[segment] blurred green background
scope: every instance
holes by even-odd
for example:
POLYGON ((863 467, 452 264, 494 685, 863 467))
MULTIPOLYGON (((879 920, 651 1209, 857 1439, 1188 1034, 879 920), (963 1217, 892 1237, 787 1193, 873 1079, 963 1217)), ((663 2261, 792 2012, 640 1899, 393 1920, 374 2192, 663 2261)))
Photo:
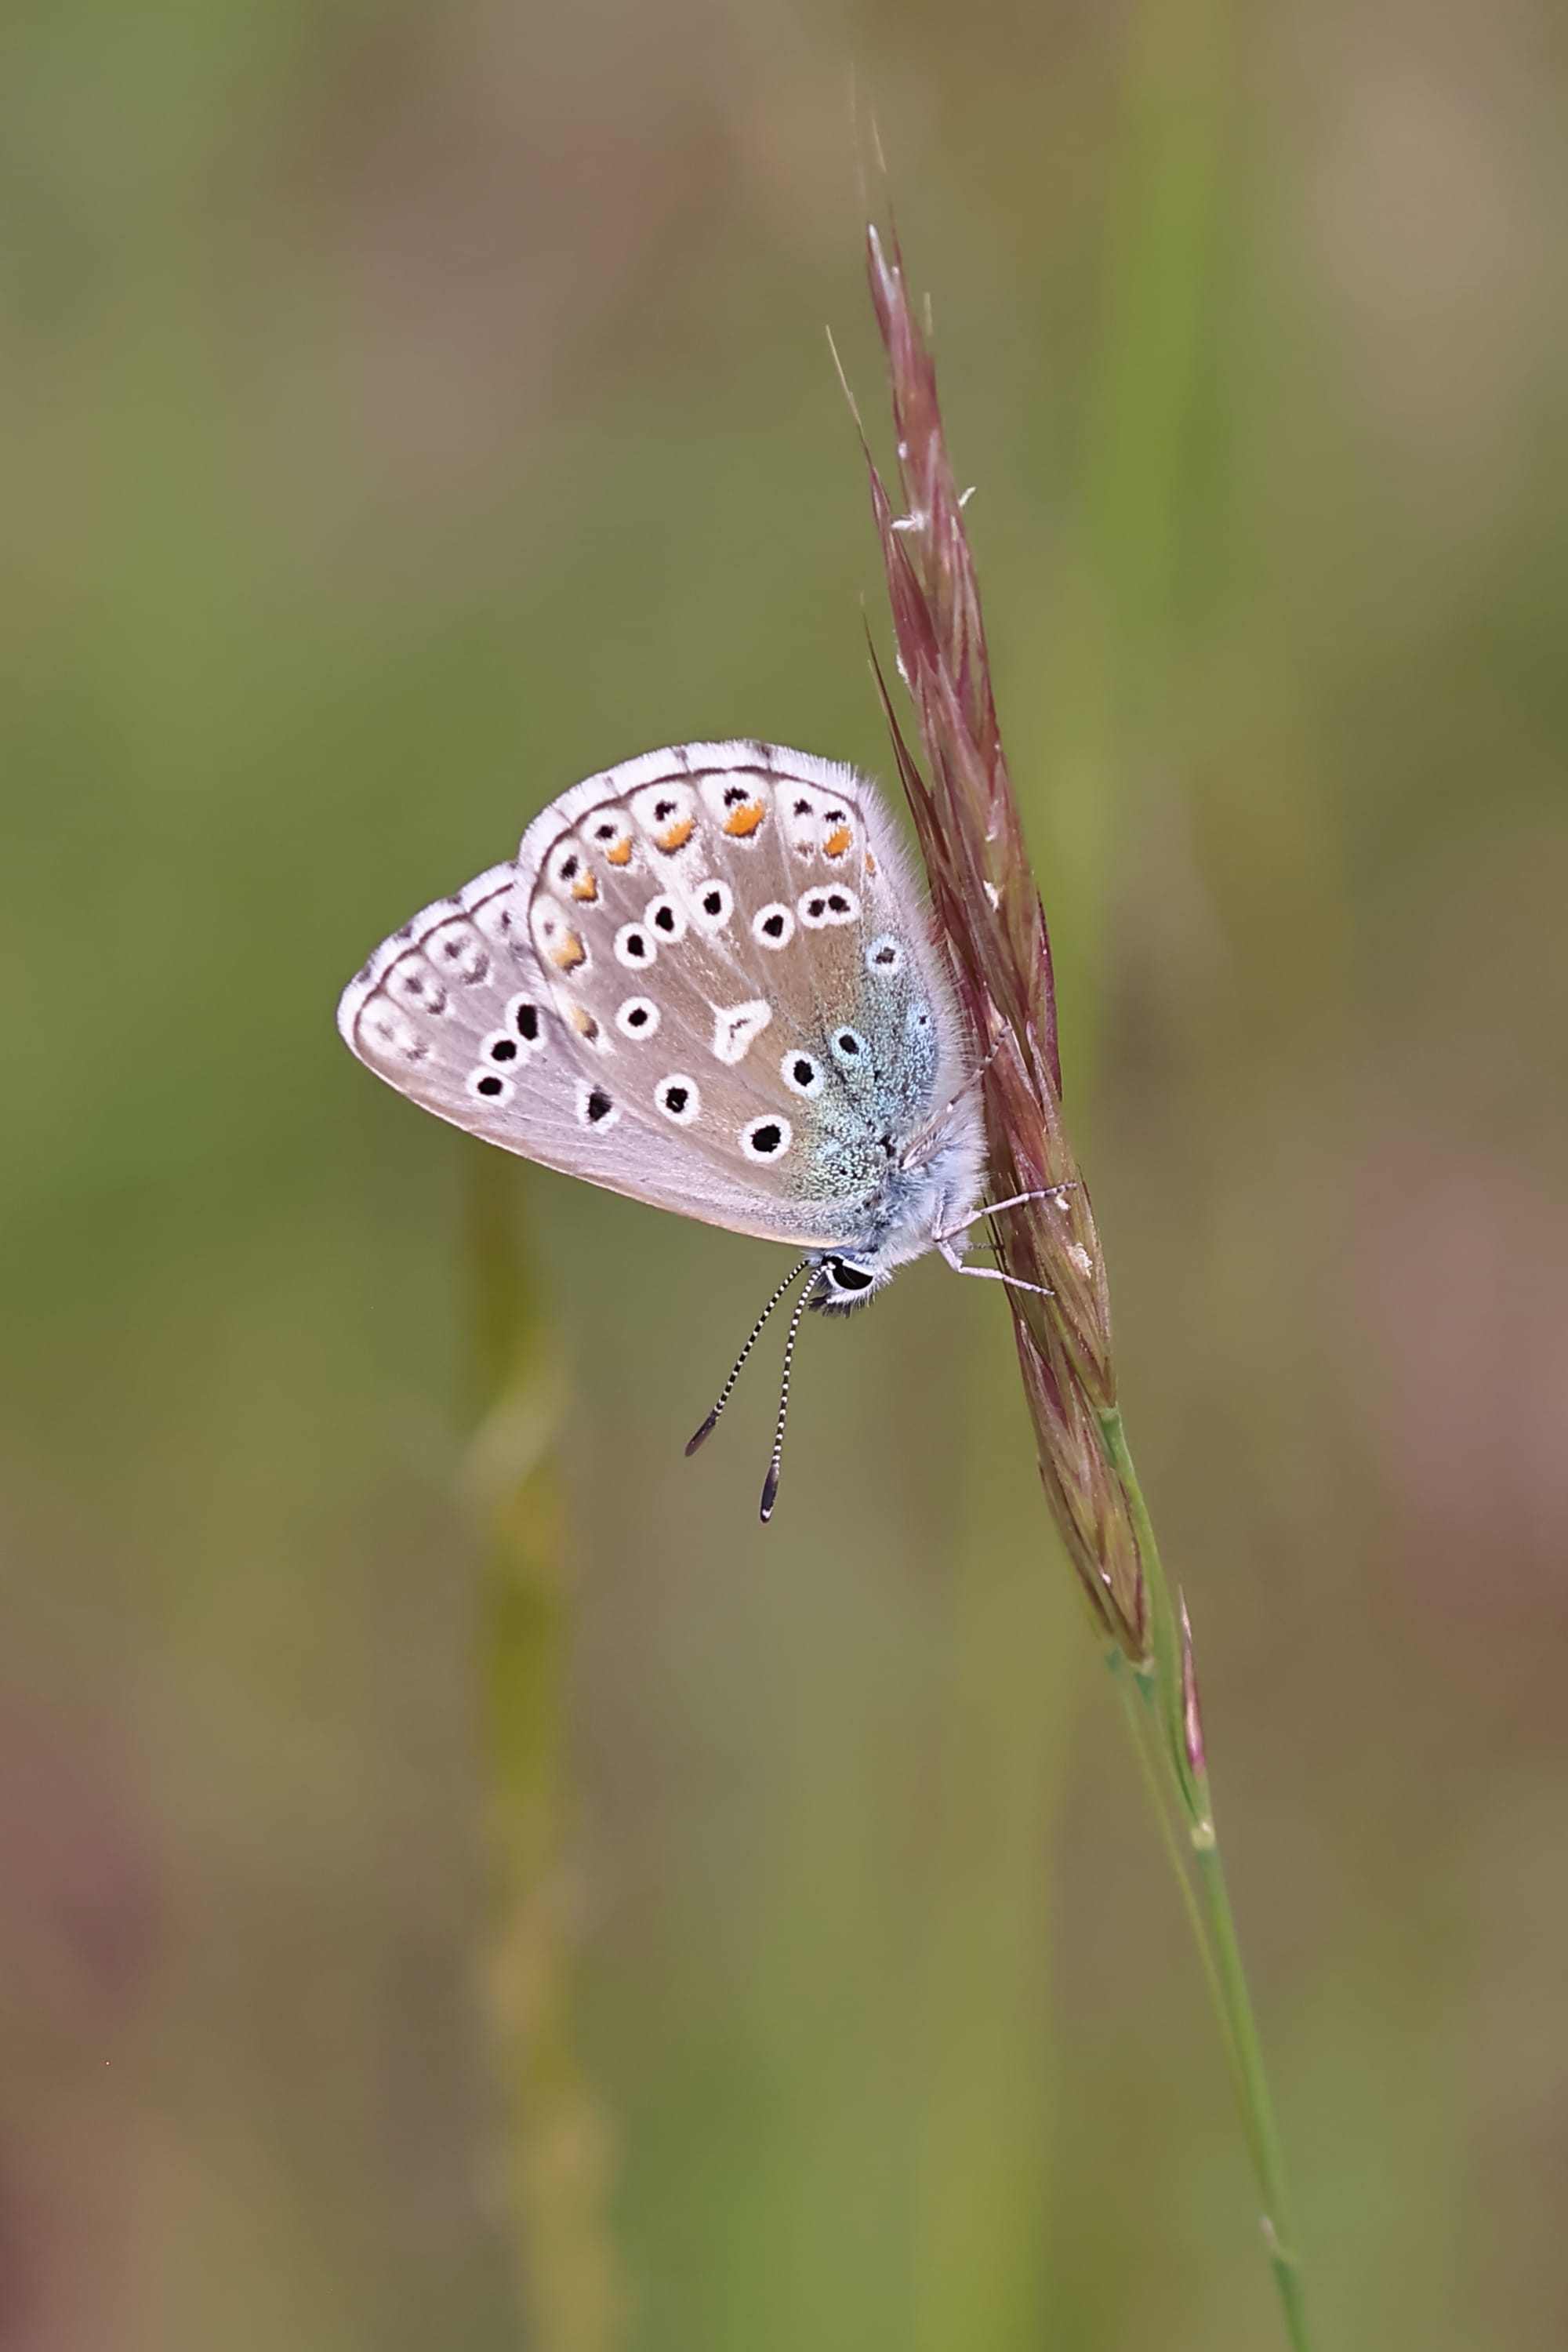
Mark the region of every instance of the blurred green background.
POLYGON ((7 2352, 1254 2352, 1279 2338, 1202 1981, 1034 1476, 1005 1313, 928 1262, 872 1314, 805 1334, 787 1477, 773 1527, 754 1521, 773 1381, 759 1373, 698 1462, 680 1450, 782 1260, 482 1154, 346 1056, 332 1033, 337 989, 379 937, 507 852, 531 814, 582 773, 668 740, 770 735, 889 772, 859 617, 881 623, 863 478, 822 333, 828 323, 878 427, 880 374, 859 277, 858 161, 874 112, 912 273, 933 294, 938 365, 972 509, 999 698, 1061 961, 1064 1055, 1077 1133, 1110 1251, 1131 1430, 1173 1570, 1188 1591, 1242 1931, 1282 2111, 1324 2348, 1556 2347, 1568 2333, 1568 1243, 1564 1239, 1564 87, 1561 24, 1531 0, 49 0, 0 32, 5 352, 0 359, 5 803, 4 1464, 0 1470, 0 2342, 7 2352), (488 1653, 469 1431, 483 1344, 470 1300, 514 1191, 563 1386, 566 1598, 543 1602, 538 1722, 519 1725, 488 1653), (584 2088, 552 2141, 509 2105, 492 2000, 498 1918, 533 1903, 557 2042, 584 2088), (547 2259, 614 2274, 616 2317, 519 2318, 508 2154, 577 2214, 547 2259), (503 1833, 509 1738, 536 1739, 536 1885, 503 1833))

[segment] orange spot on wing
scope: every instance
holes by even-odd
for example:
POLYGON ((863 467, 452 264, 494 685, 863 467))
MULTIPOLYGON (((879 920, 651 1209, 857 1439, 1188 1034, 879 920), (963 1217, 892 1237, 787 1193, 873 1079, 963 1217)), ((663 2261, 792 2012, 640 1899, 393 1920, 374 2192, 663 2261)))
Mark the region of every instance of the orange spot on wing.
POLYGON ((591 872, 585 874, 571 886, 571 894, 574 899, 586 903, 595 903, 598 898, 598 887, 596 879, 591 872))
POLYGON ((567 932, 563 939, 550 950, 550 961, 559 968, 568 971, 576 968, 586 961, 586 952, 582 941, 574 933, 567 932))
POLYGON ((722 831, 731 837, 747 838, 755 834, 764 821, 765 810, 761 801, 746 803, 735 809, 723 822, 722 831))
POLYGON ((851 845, 853 838, 852 829, 847 824, 837 826, 823 844, 823 854, 827 857, 836 859, 845 855, 851 845))
POLYGON ((629 836, 622 836, 609 847, 605 854, 608 862, 618 867, 624 867, 630 864, 634 844, 629 836))
POLYGON ((877 864, 871 853, 867 852, 864 862, 866 874, 874 875, 878 872, 877 864))
POLYGON ((696 830, 694 818, 689 816, 677 820, 655 836, 658 848, 668 853, 674 853, 685 845, 696 830))

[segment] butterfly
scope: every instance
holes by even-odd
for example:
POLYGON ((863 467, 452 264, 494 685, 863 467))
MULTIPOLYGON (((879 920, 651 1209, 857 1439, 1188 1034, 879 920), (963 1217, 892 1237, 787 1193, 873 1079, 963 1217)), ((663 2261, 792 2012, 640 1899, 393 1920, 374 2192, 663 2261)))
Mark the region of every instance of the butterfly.
POLYGON ((560 795, 528 825, 517 855, 416 916, 376 950, 342 993, 337 1021, 347 1045, 378 1076, 443 1119, 531 1160, 721 1228, 795 1245, 804 1255, 767 1303, 689 1454, 712 1430, 768 1318, 804 1274, 786 1342, 780 1408, 761 1516, 770 1517, 777 1494, 790 1368, 805 1308, 843 1313, 868 1303, 902 1264, 936 1250, 959 1272, 1008 1279, 963 1261, 969 1229, 1012 1201, 984 1207, 984 1143, 971 1044, 915 873, 872 783, 849 767, 758 741, 673 746, 606 769, 560 795))

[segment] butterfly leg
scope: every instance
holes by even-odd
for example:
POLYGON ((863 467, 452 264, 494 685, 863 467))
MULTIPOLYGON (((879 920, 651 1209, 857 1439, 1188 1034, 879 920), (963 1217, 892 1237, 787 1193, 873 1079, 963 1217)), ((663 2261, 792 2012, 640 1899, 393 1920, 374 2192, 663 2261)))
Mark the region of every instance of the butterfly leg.
POLYGON ((946 1263, 956 1272, 974 1278, 990 1279, 1038 1296, 1054 1297, 1055 1293, 1047 1288, 1026 1282, 995 1268, 983 1268, 966 1265, 955 1248, 950 1236, 940 1234, 934 1237, 935 1245, 946 1263))
POLYGON ((932 1235, 939 1247, 943 1241, 950 1241, 984 1218, 1040 1200, 1056 1200, 1068 1190, 1076 1189, 1078 1179, 1057 1186, 1026 1192, 976 1209, 958 1223, 932 1235))

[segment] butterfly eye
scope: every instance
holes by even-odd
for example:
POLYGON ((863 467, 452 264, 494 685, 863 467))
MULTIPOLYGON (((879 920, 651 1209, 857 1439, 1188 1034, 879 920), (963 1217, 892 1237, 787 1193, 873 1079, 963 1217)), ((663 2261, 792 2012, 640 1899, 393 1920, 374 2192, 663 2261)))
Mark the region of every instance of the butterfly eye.
POLYGON ((754 1161, 766 1162, 781 1159, 787 1153, 793 1138, 793 1129, 788 1120, 773 1116, 752 1119, 741 1132, 742 1149, 746 1157, 754 1161))
POLYGON ((685 1126, 695 1120, 700 1111, 700 1096, 695 1083, 684 1074, 675 1074, 661 1079, 655 1090, 656 1106, 665 1117, 677 1125, 685 1126))
POLYGON ((751 927, 753 937, 762 947, 778 950, 787 945, 795 929, 795 918, 792 908, 776 902, 763 907, 752 917, 751 927))
POLYGON ((797 1050, 784 1055, 780 1066, 781 1075, 785 1085, 794 1092, 806 1098, 814 1098, 822 1092, 826 1075, 822 1066, 810 1055, 797 1050))
POLYGON ((872 941, 866 952, 866 968, 874 976, 895 977, 903 969, 904 956, 901 945, 892 935, 882 935, 872 941))
POLYGON ((841 1259, 830 1259, 826 1269, 832 1283, 840 1290, 853 1294, 864 1293, 873 1286, 876 1276, 865 1268, 852 1265, 841 1259))

